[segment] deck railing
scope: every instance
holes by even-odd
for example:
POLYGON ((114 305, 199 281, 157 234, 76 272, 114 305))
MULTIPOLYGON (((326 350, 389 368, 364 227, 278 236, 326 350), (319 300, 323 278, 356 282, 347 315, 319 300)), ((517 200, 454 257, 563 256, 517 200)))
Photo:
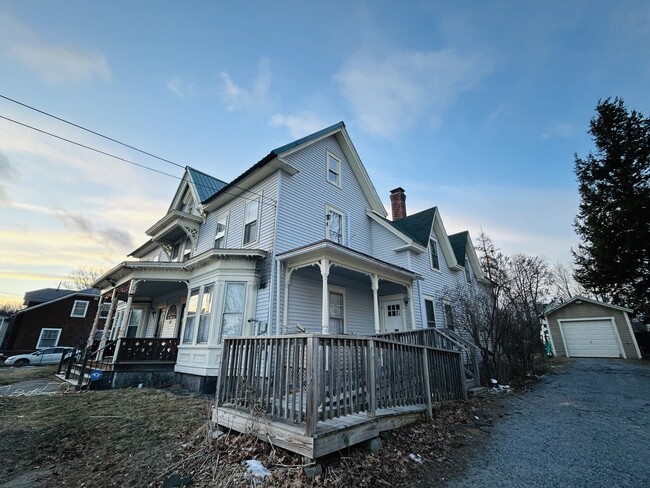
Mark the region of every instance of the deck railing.
POLYGON ((178 354, 178 339, 174 338, 121 338, 117 347, 117 356, 114 361, 115 363, 122 362, 175 362, 178 354))
POLYGON ((370 337, 357 337, 311 334, 295 335, 258 338, 226 338, 222 348, 222 359, 217 389, 217 405, 245 409, 252 415, 268 415, 274 418, 305 426, 305 435, 313 435, 318 422, 364 412, 371 417, 376 416, 377 410, 411 406, 424 406, 430 415, 434 404, 464 398, 465 392, 461 370, 461 352, 370 337))

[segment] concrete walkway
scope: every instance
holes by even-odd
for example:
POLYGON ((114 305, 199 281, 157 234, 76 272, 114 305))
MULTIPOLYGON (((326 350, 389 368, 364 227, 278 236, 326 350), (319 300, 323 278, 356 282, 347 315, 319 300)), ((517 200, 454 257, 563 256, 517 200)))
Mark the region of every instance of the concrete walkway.
POLYGON ((579 488, 650 487, 650 361, 580 359, 573 362, 563 374, 545 377, 541 384, 529 392, 506 399, 509 414, 496 424, 487 443, 478 450, 470 461, 468 471, 446 486, 453 488, 508 487, 574 487, 579 488))

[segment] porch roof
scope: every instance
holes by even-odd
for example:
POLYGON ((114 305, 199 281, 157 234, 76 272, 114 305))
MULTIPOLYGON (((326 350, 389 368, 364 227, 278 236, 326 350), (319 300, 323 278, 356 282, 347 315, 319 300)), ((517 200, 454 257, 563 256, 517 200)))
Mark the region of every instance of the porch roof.
POLYGON ((110 289, 132 278, 159 279, 164 281, 169 280, 188 280, 192 271, 208 264, 215 259, 232 258, 260 259, 266 256, 266 251, 255 249, 211 249, 183 262, 149 261, 124 261, 105 273, 93 283, 93 288, 104 290, 110 289), (137 276, 133 275, 137 272, 137 276))
POLYGON ((422 276, 409 270, 381 260, 367 254, 349 248, 328 240, 322 240, 281 253, 277 255, 278 259, 286 263, 293 268, 298 268, 316 264, 320 259, 328 258, 333 264, 368 274, 372 273, 399 282, 409 282, 422 278, 422 276))

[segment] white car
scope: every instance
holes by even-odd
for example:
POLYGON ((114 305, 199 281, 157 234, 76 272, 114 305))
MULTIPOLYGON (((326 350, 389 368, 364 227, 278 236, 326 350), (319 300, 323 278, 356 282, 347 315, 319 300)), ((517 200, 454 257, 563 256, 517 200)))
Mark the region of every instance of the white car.
POLYGON ((69 353, 74 348, 70 347, 53 347, 51 348, 45 348, 29 354, 23 354, 12 356, 5 360, 4 364, 8 366, 13 366, 18 367, 32 365, 36 366, 41 365, 58 364, 60 361, 63 355, 69 353))

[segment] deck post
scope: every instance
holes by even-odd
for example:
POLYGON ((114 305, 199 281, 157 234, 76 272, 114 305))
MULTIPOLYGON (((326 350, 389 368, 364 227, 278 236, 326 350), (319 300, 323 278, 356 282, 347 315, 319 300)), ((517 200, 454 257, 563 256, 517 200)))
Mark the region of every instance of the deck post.
POLYGON ((465 380, 464 367, 463 361, 461 352, 457 355, 458 359, 459 367, 458 369, 460 378, 460 384, 462 391, 462 398, 467 401, 467 388, 465 380))
POLYGON ((376 407, 377 403, 376 394, 376 374, 375 367, 376 369, 375 352, 375 342, 373 339, 369 339, 368 350, 368 369, 367 367, 368 375, 367 381, 368 395, 368 417, 376 417, 376 407))
POLYGON ((427 415, 432 418, 433 414, 432 400, 430 378, 429 372, 428 351, 426 347, 422 347, 423 355, 423 362, 424 384, 424 393, 426 397, 426 401, 427 415))
POLYGON ((318 364, 318 355, 319 345, 317 336, 312 336, 307 339, 307 359, 306 364, 307 396, 305 424, 305 435, 312 438, 316 431, 316 427, 318 420, 318 379, 319 375, 318 364))
POLYGON ((221 389, 223 382, 223 375, 227 373, 227 361, 229 360, 230 350, 230 344, 228 338, 222 342, 221 349, 220 367, 218 372, 216 389, 215 392, 215 407, 219 407, 222 403, 221 394, 221 389))

